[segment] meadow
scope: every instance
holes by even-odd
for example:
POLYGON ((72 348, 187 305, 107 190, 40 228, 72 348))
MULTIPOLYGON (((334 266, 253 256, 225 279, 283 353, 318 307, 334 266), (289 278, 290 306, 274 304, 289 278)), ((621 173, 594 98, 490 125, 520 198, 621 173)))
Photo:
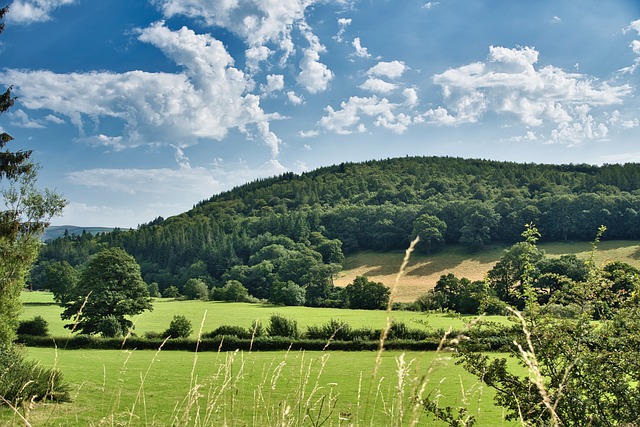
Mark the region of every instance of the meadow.
MULTIPOLYGON (((194 329, 191 337, 195 338, 201 326, 203 332, 211 331, 222 325, 240 326, 249 328, 256 319, 266 327, 272 314, 279 314, 296 320, 301 331, 305 331, 308 326, 320 326, 335 318, 348 323, 354 328, 367 327, 378 329, 385 327, 387 319, 386 310, 357 310, 326 308, 290 307, 267 304, 234 303, 196 300, 177 300, 165 298, 156 298, 153 304, 153 310, 131 318, 135 325, 134 334, 143 335, 147 332, 164 332, 175 315, 183 315, 191 321, 194 329)), ((22 292, 24 308, 21 319, 31 319, 36 316, 41 316, 48 322, 50 335, 57 337, 68 337, 71 331, 63 326, 71 321, 60 319, 61 308, 53 302, 53 295, 48 292, 22 292)), ((462 316, 455 314, 434 314, 406 311, 392 311, 390 316, 392 320, 403 322, 410 328, 427 328, 435 330, 463 330, 467 323, 475 320, 477 316, 462 316)), ((502 316, 484 316, 486 320, 505 322, 502 316)))
MULTIPOLYGON (((169 351, 62 350, 30 348, 29 355, 46 365, 59 367, 72 388, 73 403, 29 405, 22 410, 25 417, 32 426, 91 426, 114 425, 122 426, 219 425, 237 426, 314 425, 337 426, 446 425, 437 421, 410 397, 416 394, 438 398, 441 406, 465 407, 477 420, 479 426, 514 425, 503 420, 502 410, 494 405, 491 390, 482 386, 456 363, 451 354, 444 352, 384 352, 377 362, 378 352, 256 352, 200 353, 169 351)), ((0 410, 0 422, 4 425, 26 425, 20 417, 6 407, 0 410)))
MULTIPOLYGON (((194 352, 134 350, 69 350, 49 348, 28 348, 29 355, 45 365, 61 369, 72 390, 73 403, 27 405, 17 411, 28 420, 7 408, 0 409, 0 423, 6 425, 69 426, 157 426, 178 425, 193 426, 216 425, 241 426, 362 426, 447 425, 425 412, 414 396, 437 398, 440 406, 464 407, 477 421, 478 426, 508 426, 518 424, 505 421, 502 410, 493 404, 493 393, 457 364, 454 352, 367 352, 313 351, 239 352, 194 352)), ((164 331, 175 314, 183 314, 192 321, 195 330, 210 331, 223 324, 248 327, 256 319, 267 325, 270 316, 277 313, 297 320, 300 330, 339 318, 354 327, 384 328, 388 312, 197 301, 182 301, 160 298, 154 301, 154 310, 133 318, 136 334, 164 331)), ((442 253, 426 257, 414 256, 398 289, 397 299, 407 301, 432 286, 440 275, 450 272, 462 277, 482 278, 501 255, 504 247, 494 247, 473 256, 449 248, 442 253)), ((397 273, 388 267, 400 265, 402 253, 364 253, 348 257, 338 282, 352 275, 366 274, 370 279, 386 282, 397 273)), ((29 319, 39 314, 48 321, 51 335, 59 337, 70 336, 59 316, 60 310, 48 292, 23 292, 22 297, 25 309, 22 318, 29 319)), ((436 330, 461 329, 476 318, 455 315, 392 311, 389 316, 410 326, 436 330)), ((598 264, 614 258, 640 268, 638 242, 602 242, 596 255, 598 264)), ((550 255, 573 253, 586 258, 590 244, 556 243, 540 246, 550 255)), ((487 320, 509 322, 505 317, 489 316, 487 320)))

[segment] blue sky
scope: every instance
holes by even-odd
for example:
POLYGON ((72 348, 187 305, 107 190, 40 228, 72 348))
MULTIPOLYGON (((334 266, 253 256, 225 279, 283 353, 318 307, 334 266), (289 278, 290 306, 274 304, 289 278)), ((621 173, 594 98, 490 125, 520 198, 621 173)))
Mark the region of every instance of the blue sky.
POLYGON ((200 200, 251 180, 288 171, 299 173, 335 163, 412 155, 454 156, 535 163, 613 163, 640 162, 640 3, 635 0, 588 1, 401 0, 14 0, 5 18, 6 28, 0 38, 0 86, 12 85, 19 100, 10 112, 0 117, 0 128, 14 136, 13 148, 34 149, 33 159, 42 166, 40 184, 63 194, 70 201, 62 217, 54 219, 53 224, 129 227, 186 211, 200 200))

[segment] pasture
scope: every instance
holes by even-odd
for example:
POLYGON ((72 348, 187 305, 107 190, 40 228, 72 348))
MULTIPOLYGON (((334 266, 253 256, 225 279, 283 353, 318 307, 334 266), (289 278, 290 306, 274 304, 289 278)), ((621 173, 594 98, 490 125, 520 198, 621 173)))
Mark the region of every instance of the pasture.
MULTIPOLYGON (((164 332, 175 315, 185 315, 192 323, 194 331, 191 337, 195 338, 201 327, 203 332, 211 331, 222 325, 250 327, 253 321, 258 320, 266 327, 272 314, 279 314, 296 320, 301 331, 305 331, 308 325, 320 326, 334 319, 345 321, 354 328, 367 327, 381 329, 386 326, 387 312, 382 310, 354 310, 344 309, 279 306, 264 304, 235 303, 193 300, 178 300, 160 298, 154 299, 153 311, 148 311, 132 318, 135 326, 134 333, 142 335, 146 332, 164 332)), ((24 308, 21 319, 31 319, 36 316, 41 316, 48 322, 50 335, 57 337, 68 337, 71 331, 63 326, 71 321, 60 319, 61 308, 53 302, 53 295, 48 292, 22 292, 22 299, 24 308)), ((477 316, 462 316, 455 314, 434 314, 406 311, 391 311, 390 319, 403 323, 412 328, 421 328, 426 327, 433 330, 464 329, 467 323, 475 320, 477 316)), ((487 320, 505 322, 506 318, 499 316, 483 316, 487 320)))
MULTIPOLYGON (((378 352, 259 352, 199 353, 167 351, 60 350, 29 348, 29 355, 45 365, 59 367, 72 388, 73 403, 55 404, 38 404, 25 409, 28 421, 35 426, 86 426, 117 425, 121 426, 216 425, 240 426, 317 425, 326 418, 325 426, 371 426, 410 425, 415 420, 421 425, 443 425, 411 400, 414 393, 439 399, 442 406, 464 407, 477 418, 479 426, 513 425, 503 421, 501 409, 493 405, 492 394, 459 366, 450 353, 422 352, 383 352, 380 361, 376 361, 378 352)), ((17 415, 5 407, 0 410, 0 422, 4 425, 26 425, 17 415)))

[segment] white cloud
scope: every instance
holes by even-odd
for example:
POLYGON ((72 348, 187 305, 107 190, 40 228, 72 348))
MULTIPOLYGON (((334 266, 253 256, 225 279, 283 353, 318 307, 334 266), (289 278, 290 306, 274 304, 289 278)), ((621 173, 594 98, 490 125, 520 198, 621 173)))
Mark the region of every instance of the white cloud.
POLYGON ((553 16, 551 20, 552 23, 560 23, 562 22, 562 18, 561 18, 557 16, 553 16))
POLYGON ((339 29, 337 34, 333 37, 337 42, 342 43, 344 39, 343 38, 344 33, 345 33, 347 28, 352 22, 352 20, 348 18, 339 18, 338 21, 339 29))
POLYGON ((326 51, 325 47, 320 43, 318 38, 310 30, 305 24, 302 28, 303 33, 309 43, 310 47, 304 50, 303 57, 300 62, 300 72, 296 80, 298 84, 304 87, 308 92, 313 93, 321 92, 327 89, 330 81, 335 77, 330 69, 324 64, 319 61, 321 53, 326 51))
POLYGON ((251 72, 255 72, 259 70, 260 66, 260 62, 267 60, 272 53, 272 52, 268 47, 264 46, 252 46, 245 51, 246 63, 247 69, 251 72))
POLYGON ((395 60, 390 62, 380 62, 370 69, 368 70, 368 74, 372 76, 383 77, 391 78, 392 79, 400 77, 406 69, 404 62, 395 60))
POLYGON ((600 139, 606 137, 609 128, 603 123, 598 123, 590 112, 594 108, 602 108, 621 103, 633 91, 629 85, 615 86, 600 82, 588 76, 566 72, 550 65, 536 70, 535 65, 538 59, 538 52, 529 46, 513 49, 491 46, 486 63, 479 62, 448 70, 433 77, 434 83, 442 87, 445 106, 429 110, 423 116, 430 122, 441 125, 453 125, 477 121, 488 111, 516 116, 526 126, 556 125, 550 140, 574 145, 585 139, 600 139))
POLYGON ((140 31, 139 39, 158 48, 168 57, 184 68, 184 72, 175 74, 134 71, 123 73, 99 72, 58 74, 48 71, 29 71, 7 70, 1 78, 13 82, 23 105, 29 109, 43 109, 67 117, 78 128, 81 138, 85 137, 84 121, 89 118, 98 128, 100 117, 119 118, 123 123, 122 145, 130 146, 151 143, 169 144, 178 139, 184 144, 195 143, 202 139, 223 139, 231 128, 247 129, 254 126, 259 137, 270 147, 273 155, 277 155, 279 141, 269 129, 268 121, 278 116, 265 113, 260 106, 259 97, 250 93, 254 86, 254 82, 241 71, 233 67, 233 58, 229 55, 221 42, 207 35, 200 35, 184 27, 173 32, 160 22, 140 31))
POLYGON ((422 8, 427 9, 431 9, 439 4, 439 2, 428 2, 422 6, 422 8))
POLYGON ((299 105, 303 103, 304 99, 300 96, 299 96, 293 91, 289 91, 288 90, 287 95, 289 102, 293 104, 294 105, 299 105))
POLYGON ((406 99, 405 104, 410 108, 412 108, 416 106, 418 102, 418 97, 417 90, 414 88, 405 88, 402 92, 406 99))
POLYGON ((368 58, 372 56, 369 54, 367 48, 361 46, 361 41, 359 37, 356 37, 352 43, 353 48, 354 47, 355 51, 354 55, 358 57, 364 58, 368 58))
POLYGON ((640 120, 635 117, 627 118, 623 118, 623 117, 619 110, 615 110, 609 114, 605 115, 608 116, 608 124, 613 126, 617 126, 623 129, 632 129, 640 126, 640 120))
POLYGON ((9 117, 12 125, 19 127, 33 129, 41 129, 45 127, 38 121, 30 118, 26 112, 22 109, 18 109, 9 113, 9 117))
MULTIPOLYGON (((623 68, 619 71, 624 74, 624 73, 633 74, 640 66, 640 40, 633 40, 629 45, 634 53, 639 56, 637 57, 632 65, 623 68)), ((630 31, 635 31, 640 36, 640 18, 639 20, 633 21, 628 27, 623 30, 624 34, 630 31)))
POLYGON ((393 84, 377 78, 369 77, 363 84, 359 86, 362 89, 377 93, 386 94, 390 93, 397 89, 397 85, 393 84))
POLYGON ((8 22, 19 24, 29 24, 48 21, 52 19, 50 14, 56 9, 62 6, 74 4, 76 0, 13 0, 10 4, 9 12, 5 17, 8 22))
POLYGON ((262 91, 268 93, 276 91, 281 91, 284 87, 284 75, 275 75, 267 75, 266 79, 268 84, 262 86, 262 91))
POLYGON ((44 119, 52 123, 57 124, 64 124, 65 122, 66 121, 54 115, 50 114, 49 114, 45 116, 44 119))
POLYGON ((364 132, 366 129, 365 123, 361 123, 361 116, 374 117, 374 125, 386 128, 398 133, 403 133, 412 120, 407 114, 403 113, 396 114, 397 104, 391 103, 388 99, 375 96, 369 97, 361 97, 353 96, 347 101, 342 102, 340 106, 341 110, 334 110, 331 106, 327 106, 324 110, 328 113, 321 118, 319 124, 325 131, 332 132, 339 134, 349 134, 354 132, 354 127, 357 132, 364 132))

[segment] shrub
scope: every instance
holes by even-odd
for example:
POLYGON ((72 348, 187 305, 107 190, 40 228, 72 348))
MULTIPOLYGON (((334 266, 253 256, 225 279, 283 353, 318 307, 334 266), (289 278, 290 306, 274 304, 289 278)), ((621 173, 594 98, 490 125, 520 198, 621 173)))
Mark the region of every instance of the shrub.
POLYGON ((41 316, 35 316, 33 319, 20 321, 19 328, 18 326, 17 333, 20 335, 45 336, 48 336, 48 324, 46 320, 41 316))
POLYGON ((0 348, 0 395, 8 402, 15 406, 23 402, 45 400, 62 402, 70 400, 68 384, 64 383, 60 370, 41 367, 36 361, 26 360, 23 349, 15 345, 0 348))
POLYGON ((222 325, 212 331, 204 334, 203 333, 202 338, 213 338, 219 336, 234 336, 240 338, 251 338, 252 332, 247 329, 240 326, 230 325, 222 325))
POLYGON ((270 317, 270 321, 269 325, 267 329, 268 335, 272 337, 278 336, 282 337, 297 338, 299 334, 297 323, 297 321, 293 319, 284 317, 283 315, 275 314, 270 317))
POLYGON ((172 338, 187 338, 193 331, 191 322, 183 315, 174 315, 168 329, 165 331, 164 336, 169 336, 172 338))
POLYGON ((112 315, 108 315, 99 321, 95 331, 99 333, 103 336, 108 338, 121 337, 123 333, 122 327, 119 321, 116 317, 112 315))
POLYGON ((230 280, 221 288, 212 288, 210 295, 210 299, 214 300, 218 300, 230 302, 248 302, 252 300, 247 288, 240 282, 236 280, 230 280))
POLYGON ((332 338, 335 340, 348 341, 352 340, 353 338, 351 326, 346 322, 341 320, 331 319, 329 322, 319 327, 317 326, 308 326, 306 335, 310 339, 315 339, 328 340, 332 338))

